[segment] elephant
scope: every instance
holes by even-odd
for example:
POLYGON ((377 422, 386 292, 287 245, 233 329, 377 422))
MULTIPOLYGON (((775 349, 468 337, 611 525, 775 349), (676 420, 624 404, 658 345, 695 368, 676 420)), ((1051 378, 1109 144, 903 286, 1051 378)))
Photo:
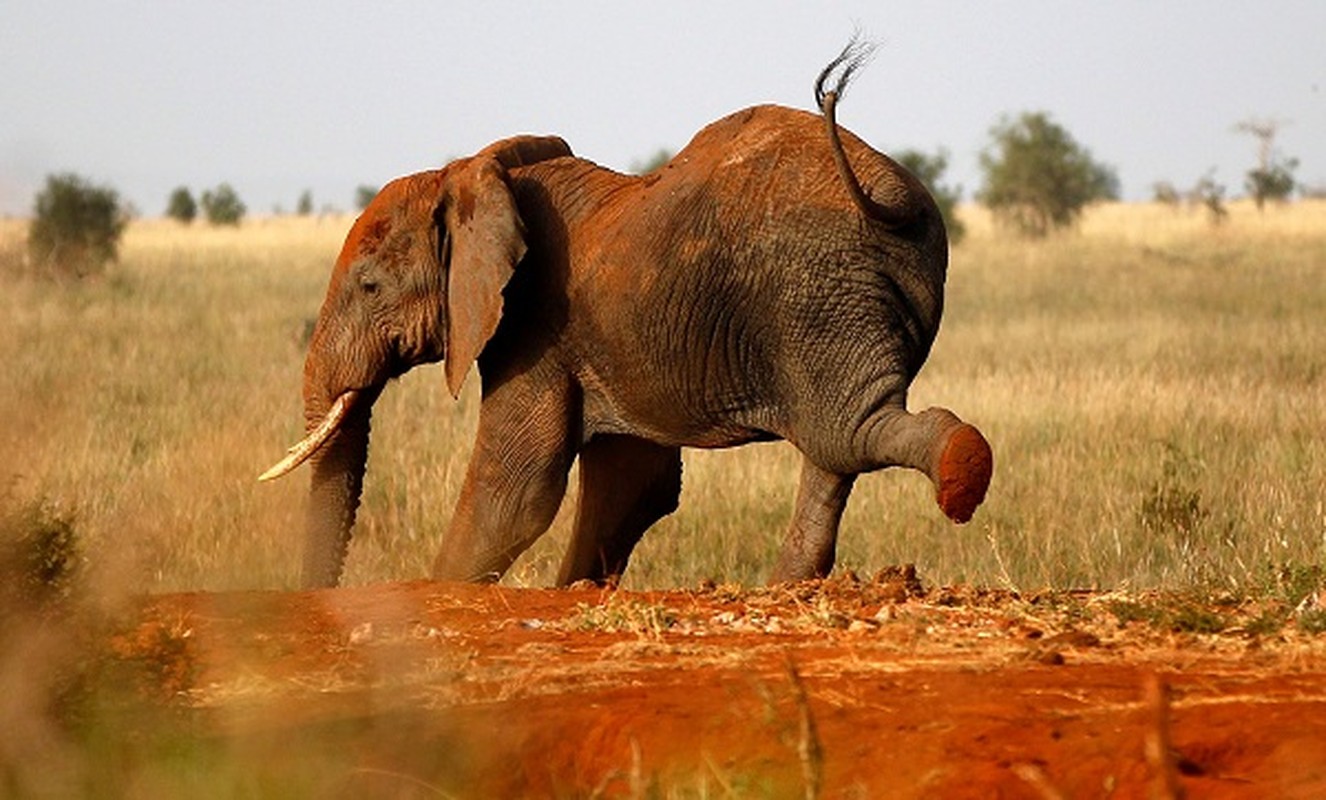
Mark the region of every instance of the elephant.
POLYGON ((771 579, 788 581, 827 576, 833 567, 839 523, 857 474, 900 465, 928 476, 943 514, 966 523, 985 497, 994 467, 991 447, 978 429, 944 408, 907 411, 907 390, 928 356, 941 320, 949 247, 941 214, 919 179, 836 123, 836 107, 861 56, 851 45, 814 82, 818 114, 774 105, 751 106, 705 126, 668 164, 645 176, 623 175, 576 156, 560 137, 524 135, 502 140, 442 167, 396 179, 384 187, 354 222, 334 267, 307 353, 302 382, 307 437, 262 478, 282 476, 307 459, 312 461, 302 579, 309 588, 338 583, 360 499, 374 402, 387 383, 417 365, 441 361, 453 397, 477 363, 482 393, 476 438, 459 499, 431 571, 435 580, 496 581, 549 526, 567 491, 568 470, 579 459, 580 485, 573 533, 556 582, 616 583, 643 532, 679 506, 683 448, 722 448, 781 438, 797 448, 803 460, 795 510, 771 579))

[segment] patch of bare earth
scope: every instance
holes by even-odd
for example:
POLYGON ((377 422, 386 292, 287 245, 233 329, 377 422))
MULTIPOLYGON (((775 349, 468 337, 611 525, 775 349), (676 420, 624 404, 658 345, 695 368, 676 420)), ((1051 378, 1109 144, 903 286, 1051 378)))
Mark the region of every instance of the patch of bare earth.
POLYGON ((847 578, 777 589, 708 586, 689 591, 530 590, 417 582, 304 593, 186 594, 146 598, 111 644, 115 659, 133 666, 139 695, 192 717, 196 729, 227 742, 230 757, 280 771, 281 760, 319 759, 318 781, 307 790, 321 796, 515 797, 519 796, 1028 797, 1325 797, 1326 791, 1326 640, 1288 626, 1262 633, 1249 628, 1257 609, 1228 608, 1219 633, 1175 633, 1175 627, 1128 619, 1117 596, 1066 592, 1036 597, 961 588, 924 591, 904 569, 868 582, 847 578))

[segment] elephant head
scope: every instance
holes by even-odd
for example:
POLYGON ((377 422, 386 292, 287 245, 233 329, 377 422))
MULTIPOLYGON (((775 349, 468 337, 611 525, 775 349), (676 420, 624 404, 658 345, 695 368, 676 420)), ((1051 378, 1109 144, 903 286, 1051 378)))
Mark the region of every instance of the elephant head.
POLYGON ((472 157, 453 162, 442 169, 399 178, 383 188, 352 226, 335 264, 307 354, 302 382, 307 436, 259 480, 281 477, 309 458, 313 463, 302 579, 305 586, 332 586, 338 581, 359 501, 366 464, 372 405, 386 383, 416 365, 444 360, 447 386, 456 397, 469 370, 499 325, 503 306, 502 292, 526 252, 525 233, 508 181, 508 169, 572 153, 560 138, 523 136, 498 142, 472 157))

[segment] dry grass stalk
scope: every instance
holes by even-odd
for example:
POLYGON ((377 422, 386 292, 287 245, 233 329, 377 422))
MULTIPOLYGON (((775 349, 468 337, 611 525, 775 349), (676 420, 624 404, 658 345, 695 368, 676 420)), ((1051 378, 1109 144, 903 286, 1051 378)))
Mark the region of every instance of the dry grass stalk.
POLYGON ((1186 795, 1179 779, 1177 766, 1174 759, 1169 726, 1169 687, 1158 675, 1151 673, 1146 676, 1143 684, 1144 704, 1148 715, 1145 739, 1145 756, 1152 773, 1150 793, 1153 800, 1181 800, 1186 795))
POLYGON ((798 756, 801 766, 806 800, 818 800, 822 788, 824 755, 822 744, 808 700, 802 679, 790 656, 787 662, 787 671, 799 717, 798 756))
POLYGON ((1066 796, 1053 784, 1040 766, 1036 764, 1023 762, 1013 765, 1012 769, 1015 774, 1032 788, 1044 800, 1065 800, 1066 796))

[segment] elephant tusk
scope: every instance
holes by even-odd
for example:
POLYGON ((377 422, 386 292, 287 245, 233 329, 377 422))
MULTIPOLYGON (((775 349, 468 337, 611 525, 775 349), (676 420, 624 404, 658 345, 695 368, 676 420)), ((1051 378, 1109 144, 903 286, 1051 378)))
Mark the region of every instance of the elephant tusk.
POLYGON ((283 459, 259 476, 259 482, 269 481, 283 476, 295 469, 324 445, 340 426, 359 394, 355 389, 345 392, 338 397, 322 421, 303 440, 291 447, 283 459))

